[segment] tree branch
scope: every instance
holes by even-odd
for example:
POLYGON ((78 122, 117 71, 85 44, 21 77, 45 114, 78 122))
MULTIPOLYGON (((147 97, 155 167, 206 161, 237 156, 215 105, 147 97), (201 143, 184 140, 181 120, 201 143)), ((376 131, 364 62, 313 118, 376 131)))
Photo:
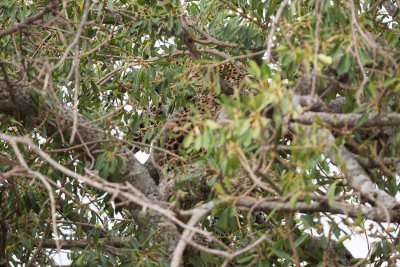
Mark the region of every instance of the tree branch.
MULTIPOLYGON (((125 244, 129 242, 130 237, 117 237, 119 238, 111 237, 106 238, 100 238, 97 245, 102 248, 102 250, 115 256, 117 256, 126 261, 128 260, 132 260, 132 255, 131 257, 130 249, 124 248, 125 244)), ((72 241, 64 240, 62 243, 62 249, 84 248, 88 247, 93 246, 93 241, 85 239, 81 239, 77 240, 70 240, 72 241)), ((47 248, 56 249, 56 240, 47 239, 41 244, 42 239, 34 239, 33 244, 38 247, 42 245, 43 248, 47 248)))
POLYGON ((337 127, 372 127, 395 126, 400 126, 400 114, 396 113, 380 113, 371 118, 365 120, 362 124, 358 125, 360 120, 363 116, 363 114, 342 114, 334 113, 336 114, 321 112, 306 112, 294 118, 295 121, 300 123, 307 124, 311 124, 315 122, 317 115, 319 119, 325 123, 337 127))
MULTIPOLYGON (((242 198, 234 202, 237 208, 242 211, 247 211, 251 208, 255 211, 263 211, 267 212, 275 210, 282 212, 291 212, 293 211, 303 213, 324 212, 328 212, 332 214, 345 214, 348 216, 356 219, 361 215, 364 219, 368 219, 379 222, 387 222, 387 214, 379 207, 368 207, 364 205, 360 205, 356 206, 345 202, 335 201, 334 200, 330 206, 326 201, 306 203, 307 202, 297 201, 293 206, 288 202, 264 200, 254 199, 255 200, 242 198)), ((400 214, 396 211, 391 211, 390 215, 391 215, 392 222, 400 222, 400 214)))
POLYGON ((322 151, 331 159, 332 163, 339 166, 343 166, 346 178, 351 188, 360 193, 363 197, 383 210, 386 214, 385 218, 388 223, 391 219, 391 212, 399 207, 399 204, 395 198, 383 191, 376 188, 369 177, 350 151, 342 145, 335 149, 335 139, 327 129, 319 128, 317 134, 313 133, 313 130, 308 126, 304 126, 292 124, 289 127, 294 131, 299 132, 301 127, 309 137, 309 138, 316 137, 318 138, 318 143, 323 144, 322 151), (338 154, 335 153, 336 150, 338 154))

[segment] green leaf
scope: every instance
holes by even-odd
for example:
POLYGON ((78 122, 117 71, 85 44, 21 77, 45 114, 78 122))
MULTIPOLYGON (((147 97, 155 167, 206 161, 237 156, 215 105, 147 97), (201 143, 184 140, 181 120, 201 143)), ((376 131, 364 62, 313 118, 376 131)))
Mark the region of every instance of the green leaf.
POLYGON ((221 195, 226 195, 226 194, 222 186, 219 182, 216 182, 214 185, 215 190, 221 195))
POLYGON ((356 101, 353 93, 348 90, 345 91, 345 96, 346 100, 345 104, 343 108, 343 112, 346 113, 350 113, 352 110, 356 101))
POLYGON ((320 243, 322 248, 325 249, 327 248, 328 244, 328 238, 327 240, 326 236, 322 235, 320 238, 321 243, 320 243))
POLYGON ((237 213, 237 210, 235 205, 231 205, 229 209, 229 215, 230 217, 234 217, 237 213))
POLYGON ((290 199, 289 204, 290 208, 293 209, 294 209, 295 206, 297 202, 298 196, 298 194, 294 194, 290 199))
POLYGON ((399 189, 396 183, 396 179, 392 178, 389 181, 389 186, 388 186, 390 194, 393 196, 394 196, 398 193, 399 189))
POLYGON ((294 247, 296 248, 302 244, 303 244, 305 240, 309 239, 311 237, 308 234, 304 233, 299 237, 298 237, 294 243, 294 247))
POLYGON ((351 60, 350 55, 349 53, 345 53, 342 58, 339 64, 338 69, 338 75, 340 76, 345 73, 348 73, 350 69, 351 64, 351 60))
POLYGON ((336 186, 338 182, 339 181, 336 181, 330 185, 327 192, 328 202, 329 205, 331 206, 333 203, 335 195, 336 187, 336 186))
POLYGON ((273 248, 271 249, 274 254, 280 258, 289 259, 291 258, 291 254, 290 256, 287 252, 281 250, 273 249, 273 248))
POLYGON ((364 87, 364 90, 368 96, 369 97, 373 99, 377 98, 376 97, 376 94, 377 90, 374 84, 375 83, 368 83, 368 85, 364 87))
POLYGON ((318 54, 318 56, 317 56, 319 61, 324 65, 327 66, 331 65, 333 61, 332 57, 322 54, 318 54))
POLYGON ((79 7, 80 11, 83 11, 85 0, 81 0, 80 7, 79 5, 80 9, 79 7))
POLYGON ((214 185, 217 179, 217 176, 216 175, 212 176, 209 180, 208 178, 207 185, 211 187, 212 186, 214 185))
POLYGON ((245 264, 249 263, 253 260, 254 256, 252 255, 243 255, 240 257, 236 259, 237 263, 241 264, 245 264))
POLYGON ((87 254, 86 253, 82 253, 77 259, 76 262, 75 260, 76 265, 81 265, 84 259, 87 254))
POLYGON ((33 248, 31 240, 25 237, 22 237, 21 239, 22 243, 26 249, 32 250, 31 249, 33 248))
POLYGON ((289 47, 285 45, 280 45, 276 48, 276 52, 281 53, 286 51, 289 50, 289 47))
POLYGON ((96 231, 94 234, 93 239, 93 243, 96 247, 98 244, 98 243, 100 235, 100 231, 96 231))
POLYGON ((320 117, 316 114, 315 117, 315 121, 319 124, 323 124, 323 122, 320 117))
POLYGON ((261 78, 261 70, 260 68, 255 61, 251 60, 249 63, 250 67, 249 71, 254 74, 257 78, 261 78))
POLYGON ((146 90, 150 90, 150 80, 148 74, 149 73, 143 72, 142 73, 143 85, 146 90))
POLYGON ((395 77, 394 78, 390 78, 384 81, 383 86, 386 87, 390 87, 390 86, 398 83, 399 79, 400 78, 395 77))
POLYGON ((339 238, 337 242, 340 244, 344 242, 345 240, 350 239, 350 235, 346 235, 342 236, 341 238, 339 238))
POLYGON ((160 59, 155 62, 154 63, 161 66, 169 66, 170 64, 170 62, 164 59, 160 59))
POLYGON ((369 119, 370 113, 368 109, 363 113, 363 114, 357 121, 356 126, 358 127, 362 125, 363 123, 369 119))
POLYGON ((209 129, 211 130, 215 130, 219 128, 219 126, 215 121, 211 120, 207 120, 206 123, 209 129))
POLYGON ((313 220, 313 216, 312 218, 310 214, 305 214, 307 215, 301 215, 300 217, 303 222, 305 226, 306 227, 308 228, 313 227, 315 226, 315 222, 313 220))

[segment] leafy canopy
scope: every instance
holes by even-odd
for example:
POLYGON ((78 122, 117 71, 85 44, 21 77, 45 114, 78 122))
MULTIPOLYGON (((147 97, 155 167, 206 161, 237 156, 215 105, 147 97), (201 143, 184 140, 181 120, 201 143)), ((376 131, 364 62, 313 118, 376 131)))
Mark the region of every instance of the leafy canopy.
POLYGON ((143 0, 17 1, 4 0, 0 5, 1 128, 0 181, 0 265, 53 264, 53 256, 62 243, 73 266, 160 265, 177 264, 176 259, 194 266, 218 266, 224 264, 259 266, 315 266, 339 262, 345 266, 357 262, 342 245, 362 232, 372 242, 366 262, 376 267, 385 262, 395 265, 399 248, 396 233, 399 221, 397 201, 400 141, 399 130, 399 21, 396 1, 252 0, 147 1, 143 0), (191 110, 188 122, 179 129, 187 133, 181 149, 175 153, 185 160, 165 168, 162 177, 142 183, 134 177, 150 177, 147 169, 137 163, 132 155, 139 150, 147 152, 162 150, 164 136, 174 137, 174 130, 165 126, 185 108, 191 110), (222 67, 224 63, 246 74, 246 78, 228 86, 231 91, 227 94, 222 67), (216 94, 215 109, 201 113, 202 106, 198 102, 206 91, 216 94), (194 220, 198 208, 207 203, 214 205, 191 226, 199 230, 194 236, 184 226, 194 220), (189 243, 185 252, 177 250, 180 236, 197 243, 197 247, 189 243), (164 180, 172 187, 170 194, 158 195, 164 180), (161 217, 168 220, 170 228, 165 231, 161 217))

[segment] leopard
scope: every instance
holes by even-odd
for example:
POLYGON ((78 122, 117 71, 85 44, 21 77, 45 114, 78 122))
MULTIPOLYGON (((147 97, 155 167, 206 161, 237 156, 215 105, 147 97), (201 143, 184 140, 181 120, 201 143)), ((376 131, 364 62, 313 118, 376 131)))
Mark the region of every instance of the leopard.
POLYGON ((220 111, 218 100, 219 94, 214 91, 213 75, 218 75, 219 82, 228 84, 229 89, 224 91, 221 89, 222 93, 228 94, 233 94, 233 87, 242 87, 247 73, 243 69, 231 64, 222 64, 213 69, 210 68, 205 71, 200 69, 198 65, 193 66, 190 60, 187 63, 187 79, 199 81, 197 93, 192 100, 195 106, 183 108, 178 114, 168 121, 165 130, 170 134, 164 134, 161 141, 161 150, 155 154, 155 161, 159 171, 159 177, 161 177, 163 170, 170 170, 173 165, 183 165, 184 163, 181 158, 176 157, 183 148, 184 141, 189 132, 195 129, 190 119, 195 115, 201 119, 214 118, 220 111), (207 86, 204 86, 204 80, 208 81, 207 86), (210 77, 205 78, 206 74, 210 77))
MULTIPOLYGON (((169 115, 160 97, 157 103, 143 110, 142 116, 149 116, 157 122, 146 127, 142 121, 139 128, 135 133, 133 140, 139 143, 144 141, 146 133, 161 131, 153 139, 152 143, 156 144, 151 152, 153 159, 152 161, 157 170, 155 175, 152 175, 157 183, 163 175, 164 170, 168 171, 172 170, 174 166, 187 164, 189 162, 184 162, 182 157, 179 157, 179 153, 183 148, 184 141, 189 132, 194 129, 191 118, 195 117, 203 119, 214 118, 220 111, 218 103, 218 99, 221 94, 232 95, 234 87, 243 87, 245 78, 249 75, 242 64, 237 65, 230 63, 221 64, 215 60, 203 61, 209 64, 195 64, 189 56, 188 58, 170 59, 170 64, 184 66, 184 72, 175 80, 187 80, 197 92, 188 100, 192 105, 179 108, 169 115), (214 90, 215 84, 214 80, 220 83, 221 92, 218 93, 214 90), (167 119, 163 125, 160 115, 167 119)), ((176 83, 170 83, 170 87, 176 86, 176 83)))

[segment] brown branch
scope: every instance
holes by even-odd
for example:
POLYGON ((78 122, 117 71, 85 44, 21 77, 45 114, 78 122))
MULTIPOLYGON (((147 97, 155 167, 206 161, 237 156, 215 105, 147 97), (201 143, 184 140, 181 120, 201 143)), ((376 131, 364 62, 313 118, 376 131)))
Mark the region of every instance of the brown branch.
MULTIPOLYGON (((157 186, 145 167, 136 159, 133 153, 126 153, 125 158, 119 177, 119 182, 125 183, 127 182, 135 186, 144 197, 148 197, 154 200, 161 199, 157 186)), ((77 121, 79 138, 75 142, 82 144, 93 141, 109 140, 108 136, 106 132, 92 123, 78 112, 77 121)), ((32 108, 35 103, 30 93, 30 87, 23 86, 16 84, 14 88, 18 104, 22 113, 26 116, 33 116, 37 115, 37 111, 32 108)), ((48 123, 55 120, 61 129, 66 129, 66 131, 70 131, 73 120, 73 108, 64 106, 60 111, 49 110, 55 117, 49 118, 48 123)), ((173 247, 175 236, 170 235, 170 231, 164 231, 163 223, 165 223, 166 217, 161 213, 155 212, 151 212, 143 215, 145 220, 153 227, 160 230, 168 239, 173 247)), ((13 114, 14 109, 12 104, 4 81, 0 79, 0 113, 13 114)), ((68 172, 68 176, 72 177, 78 174, 60 165, 41 150, 35 152, 41 151, 41 155, 45 155, 47 161, 50 165, 55 164, 63 169, 63 172, 68 172)), ((140 215, 140 204, 142 200, 132 201, 136 205, 131 204, 127 205, 131 212, 132 216, 136 216, 140 215)), ((51 124, 47 124, 49 127, 48 135, 52 131, 57 131, 57 128, 51 126, 51 124)), ((31 147, 36 145, 28 138, 21 142, 30 142, 31 147)), ((93 184, 89 180, 84 180, 89 186, 93 184)), ((3 134, 3 140, 7 139, 11 141, 13 138, 9 139, 3 134)), ((126 198, 118 194, 115 195, 124 199, 126 198)), ((123 149, 119 152, 123 153, 128 152, 123 149)), ((105 189, 101 185, 100 190, 105 189)))
POLYGON ((0 113, 6 113, 4 114, 14 115, 16 109, 15 104, 18 106, 19 114, 22 120, 28 121, 27 117, 31 117, 34 113, 32 106, 36 103, 30 94, 31 87, 22 86, 20 84, 10 80, 7 83, 4 79, 0 79, 0 113), (12 91, 9 90, 9 85, 12 85, 12 91), (14 101, 11 94, 12 92, 14 96, 14 101))
MULTIPOLYGON (((186 247, 187 243, 185 240, 191 240, 194 234, 194 233, 191 229, 187 228, 188 229, 185 229, 179 241, 178 242, 173 254, 171 263, 170 267, 179 267, 182 259, 183 253, 186 247)), ((211 202, 210 202, 199 208, 197 208, 197 213, 193 214, 189 221, 188 220, 187 226, 192 227, 196 226, 200 221, 202 219, 215 207, 215 203, 211 202)))
MULTIPOLYGON (((113 237, 108 237, 106 238, 101 238, 98 240, 98 244, 102 249, 102 250, 111 254, 119 257, 124 260, 131 260, 132 258, 130 253, 130 250, 123 247, 129 241, 130 237, 121 237, 117 238, 113 237)), ((62 249, 85 248, 93 245, 91 240, 84 239, 75 240, 71 241, 64 240, 62 243, 62 249)), ((56 241, 54 240, 46 239, 43 243, 42 247, 56 249, 56 241)), ((40 246, 43 239, 34 239, 32 243, 36 246, 40 246)))
POLYGON ((389 165, 394 166, 397 171, 399 172, 400 168, 400 158, 392 157, 386 157, 379 160, 379 161, 373 158, 364 158, 358 155, 354 155, 355 159, 365 168, 375 168, 380 167, 382 163, 385 165, 389 165))
POLYGON ((181 15, 180 18, 182 25, 184 37, 184 41, 187 47, 190 52, 192 57, 194 60, 198 60, 201 59, 201 55, 194 43, 194 40, 190 33, 190 30, 188 24, 187 24, 185 16, 181 15))
POLYGON ((53 71, 60 67, 63 64, 72 48, 74 48, 78 43, 82 32, 84 27, 87 20, 88 15, 91 3, 91 0, 86 0, 85 3, 84 8, 81 19, 80 20, 79 26, 76 32, 75 38, 74 39, 68 46, 61 57, 60 58, 56 65, 51 68, 51 71, 53 71))
MULTIPOLYGON (((386 193, 386 192, 375 187, 375 185, 351 152, 346 147, 342 145, 337 148, 338 154, 334 152, 335 143, 335 139, 328 129, 319 128, 316 134, 310 126, 301 125, 302 129, 309 138, 317 137, 317 142, 321 144, 323 153, 330 158, 331 162, 341 168, 346 175, 346 179, 351 188, 352 188, 369 202, 379 207, 381 211, 381 215, 389 223, 393 217, 398 217, 397 213, 398 213, 399 202, 392 196, 386 193)), ((291 124, 290 129, 297 133, 299 125, 295 124, 291 124)))
POLYGON ((6 249, 6 244, 8 235, 7 232, 7 226, 2 217, 0 220, 0 226, 1 230, 0 237, 0 259, 4 259, 7 252, 6 249))
POLYGON ((7 84, 7 88, 13 105, 14 105, 15 109, 15 115, 17 120, 21 119, 20 118, 19 109, 16 99, 13 87, 9 79, 7 71, 3 62, 0 62, 0 66, 3 73, 5 83, 7 84))
MULTIPOLYGON (((346 214, 347 217, 356 218, 361 214, 362 218, 372 220, 378 222, 387 222, 385 210, 384 212, 381 207, 369 207, 362 205, 353 205, 345 202, 333 201, 332 205, 328 205, 327 201, 318 201, 309 203, 298 201, 293 206, 288 202, 264 200, 263 202, 258 199, 241 198, 235 202, 236 207, 241 211, 249 211, 253 206, 255 211, 263 211, 268 212, 274 210, 282 212, 296 212, 303 213, 324 212, 328 212, 332 214, 346 214), (255 202, 258 204, 254 207, 255 202)), ((400 222, 400 215, 397 211, 393 211, 390 213, 392 222, 400 222)))
MULTIPOLYGON (((35 251, 27 264, 28 267, 32 266, 33 265, 36 258, 42 250, 43 249, 46 242, 46 239, 48 235, 50 230, 51 223, 52 222, 48 221, 45 229, 43 233, 42 237, 39 241, 37 245, 36 251, 35 251)), ((57 248, 57 245, 55 241, 54 244, 54 248, 57 248)))
POLYGON ((268 62, 270 62, 271 58, 272 45, 272 41, 275 31, 277 25, 284 8, 287 4, 290 1, 288 0, 284 0, 281 4, 275 16, 273 21, 272 26, 268 35, 267 48, 266 54, 265 56, 268 62))
POLYGON ((361 125, 357 125, 363 114, 342 114, 334 113, 336 114, 321 112, 313 112, 309 111, 295 117, 294 120, 301 123, 306 124, 311 124, 316 122, 316 116, 318 116, 320 120, 332 126, 341 127, 356 127, 360 126, 365 127, 372 127, 395 126, 400 126, 400 113, 382 113, 378 114, 373 117, 366 120, 361 125))

